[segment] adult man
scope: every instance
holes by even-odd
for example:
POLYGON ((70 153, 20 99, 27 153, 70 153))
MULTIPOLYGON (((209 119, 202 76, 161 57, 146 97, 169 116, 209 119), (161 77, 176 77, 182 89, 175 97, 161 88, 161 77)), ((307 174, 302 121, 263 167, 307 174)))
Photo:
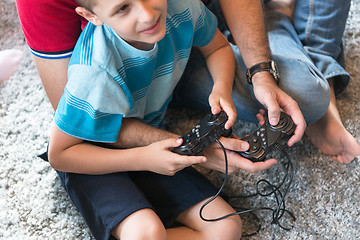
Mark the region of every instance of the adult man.
MULTIPOLYGON (((336 104, 335 92, 343 92, 349 81, 349 75, 342 66, 342 38, 350 6, 350 0, 340 2, 335 0, 328 1, 288 0, 272 0, 265 4, 264 11, 266 25, 262 23, 262 13, 258 2, 247 0, 240 1, 230 0, 219 0, 227 24, 241 54, 245 64, 249 68, 259 62, 266 61, 270 57, 267 45, 268 38, 271 56, 277 56, 283 59, 277 62, 281 74, 280 87, 297 101, 309 126, 307 127, 306 132, 311 141, 320 151, 341 163, 350 163, 355 157, 360 155, 360 146, 355 139, 343 126, 336 104), (309 90, 300 91, 300 88, 313 90, 305 82, 297 86, 295 82, 281 84, 281 81, 286 81, 297 78, 303 81, 307 75, 310 79, 308 83, 316 88, 321 85, 319 92, 310 94, 318 95, 317 99, 322 102, 322 106, 315 106, 318 101, 313 101, 309 96, 309 90), (267 37, 263 34, 265 27, 267 31, 267 37), (301 64, 307 67, 301 68, 301 64), (307 103, 306 98, 310 99, 307 103)), ((265 72, 255 74, 252 80, 256 97, 269 111, 269 116, 276 115, 282 105, 280 100, 283 95, 275 85, 271 75, 265 72), (264 100, 269 94, 273 100, 264 100)))

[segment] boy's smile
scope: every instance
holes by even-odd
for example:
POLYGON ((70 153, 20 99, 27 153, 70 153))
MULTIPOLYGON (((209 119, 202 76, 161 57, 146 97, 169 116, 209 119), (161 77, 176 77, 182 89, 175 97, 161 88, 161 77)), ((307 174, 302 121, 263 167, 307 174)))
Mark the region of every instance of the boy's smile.
POLYGON ((160 27, 160 17, 159 17, 155 24, 152 26, 142 31, 144 34, 152 34, 156 32, 160 27))
POLYGON ((94 14, 82 15, 95 25, 99 26, 105 23, 119 35, 123 39, 136 48, 143 50, 148 50, 152 49, 155 43, 159 41, 165 36, 166 30, 167 0, 98 0, 92 10, 94 14))

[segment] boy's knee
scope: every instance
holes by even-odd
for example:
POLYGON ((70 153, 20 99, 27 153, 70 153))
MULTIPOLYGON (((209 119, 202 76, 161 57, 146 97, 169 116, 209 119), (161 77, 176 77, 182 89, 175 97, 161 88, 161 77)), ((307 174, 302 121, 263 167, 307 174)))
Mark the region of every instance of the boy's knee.
POLYGON ((237 240, 241 239, 243 230, 243 227, 241 218, 237 215, 221 220, 217 222, 216 221, 216 226, 211 227, 211 228, 210 232, 208 232, 208 236, 210 236, 205 239, 220 239, 233 240, 237 240))
POLYGON ((126 218, 120 223, 116 226, 112 232, 113 236, 118 239, 125 239, 148 240, 166 240, 167 236, 166 230, 161 221, 153 211, 149 209, 144 209, 136 212, 132 214, 126 218))
POLYGON ((139 222, 133 226, 127 229, 117 233, 113 232, 114 237, 118 239, 125 239, 144 240, 164 240, 167 238, 167 234, 165 229, 163 225, 156 222, 154 223, 145 220, 146 224, 139 222))
POLYGON ((236 240, 241 239, 243 231, 243 227, 241 218, 237 215, 235 216, 233 216, 231 220, 232 220, 231 223, 227 224, 225 231, 228 231, 229 234, 228 239, 232 239, 236 240))
POLYGON ((162 224, 156 223, 151 224, 141 225, 142 229, 138 229, 138 233, 136 233, 136 237, 132 239, 147 240, 163 240, 167 239, 167 235, 166 230, 162 224))

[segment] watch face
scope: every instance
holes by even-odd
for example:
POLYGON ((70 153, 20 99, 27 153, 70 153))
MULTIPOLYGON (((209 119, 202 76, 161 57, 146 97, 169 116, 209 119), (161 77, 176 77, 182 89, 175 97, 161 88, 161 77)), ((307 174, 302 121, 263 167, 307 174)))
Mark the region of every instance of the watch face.
POLYGON ((272 70, 271 72, 274 78, 274 79, 276 82, 277 84, 279 81, 279 76, 277 67, 274 61, 272 60, 270 60, 270 65, 272 70))

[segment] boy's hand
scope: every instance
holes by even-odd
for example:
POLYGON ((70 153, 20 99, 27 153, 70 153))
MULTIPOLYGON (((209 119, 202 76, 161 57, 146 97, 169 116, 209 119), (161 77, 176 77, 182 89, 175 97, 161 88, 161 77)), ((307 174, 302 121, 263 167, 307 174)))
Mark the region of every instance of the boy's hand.
POLYGON ((235 121, 236 117, 236 111, 232 99, 232 91, 234 79, 235 71, 235 57, 232 49, 228 41, 218 28, 212 40, 205 46, 199 48, 205 58, 208 69, 212 77, 214 83, 213 87, 212 92, 209 97, 209 102, 212 114, 218 114, 222 108, 226 112, 228 116, 228 120, 225 125, 225 128, 228 129, 232 127, 235 121))
POLYGON ((209 106, 210 104, 212 114, 216 114, 220 113, 221 109, 225 111, 228 117, 228 119, 225 125, 225 128, 228 129, 232 127, 233 126, 237 116, 236 110, 234 104, 232 100, 232 92, 231 90, 226 92, 224 88, 223 90, 220 86, 214 85, 213 91, 212 92, 209 96, 209 106))
POLYGON ((160 174, 172 176, 177 172, 181 170, 194 164, 203 163, 207 161, 206 157, 202 156, 186 156, 177 154, 171 151, 172 148, 180 146, 182 143, 183 139, 179 138, 172 138, 160 141, 159 141, 142 148, 145 151, 141 151, 141 164, 143 164, 142 169, 154 172, 160 174))

